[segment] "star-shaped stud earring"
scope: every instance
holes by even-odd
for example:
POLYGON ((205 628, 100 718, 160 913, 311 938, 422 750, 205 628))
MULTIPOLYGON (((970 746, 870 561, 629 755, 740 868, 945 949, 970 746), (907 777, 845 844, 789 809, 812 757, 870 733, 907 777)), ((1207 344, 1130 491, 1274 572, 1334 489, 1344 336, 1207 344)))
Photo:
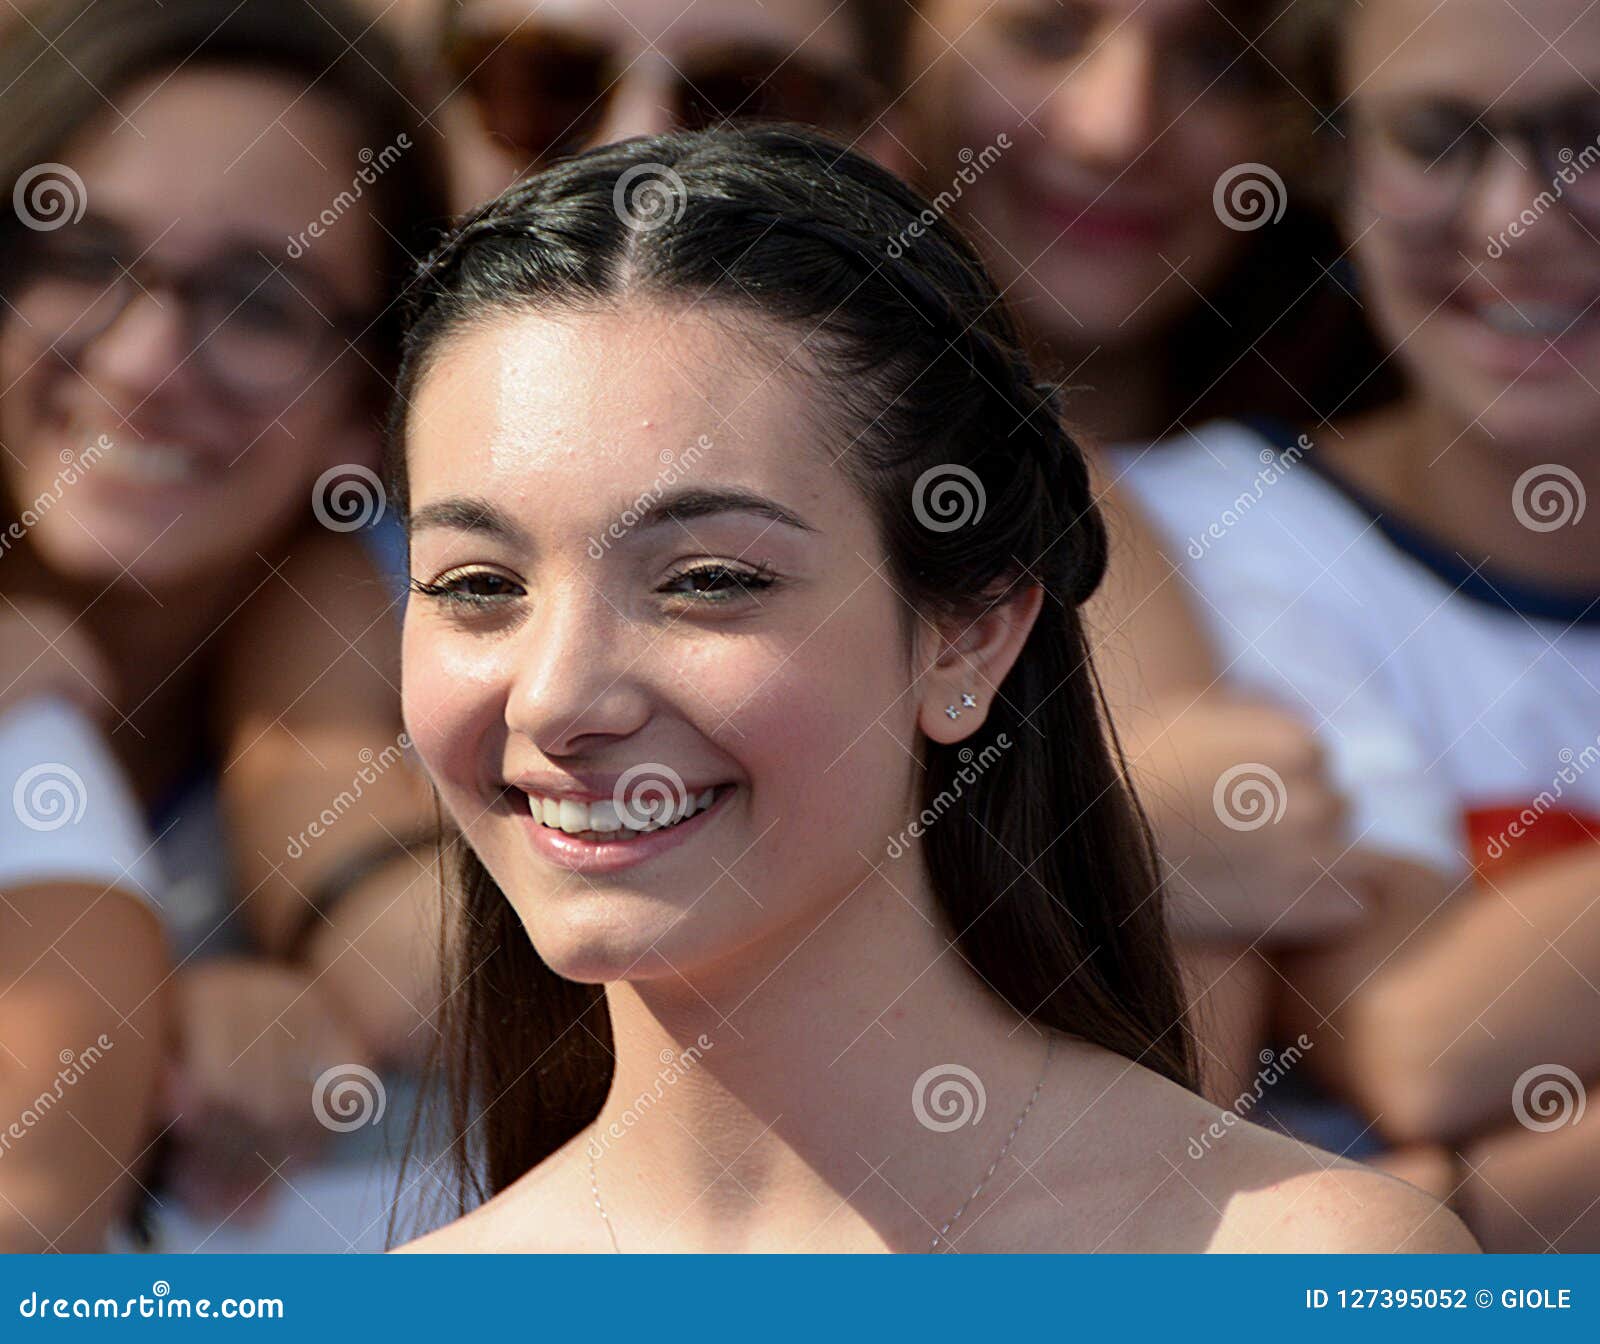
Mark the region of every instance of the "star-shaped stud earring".
POLYGON ((974 696, 970 693, 963 693, 961 698, 964 707, 971 708, 976 707, 977 702, 974 696))
POLYGON ((947 706, 945 713, 953 721, 959 717, 960 711, 953 705, 947 706))

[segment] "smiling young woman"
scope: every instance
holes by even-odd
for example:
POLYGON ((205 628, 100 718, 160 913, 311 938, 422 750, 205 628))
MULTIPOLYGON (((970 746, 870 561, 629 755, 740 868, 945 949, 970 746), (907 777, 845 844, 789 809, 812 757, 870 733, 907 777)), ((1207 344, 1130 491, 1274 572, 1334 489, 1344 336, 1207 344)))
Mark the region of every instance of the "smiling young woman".
POLYGON ((403 684, 407 726, 464 841, 441 1053, 452 1072, 460 1221, 414 1244, 419 1250, 857 1250, 1458 1249, 1471 1245, 1450 1215, 1412 1189, 1246 1126, 1195 1162, 1183 1150, 1222 1115, 1199 1097, 1147 834, 1107 738, 1078 609, 1101 581, 1107 545, 1082 458, 974 252, 942 222, 890 257, 926 203, 884 170, 807 131, 768 128, 677 133, 596 150, 542 172, 482 209, 423 267, 391 439, 412 541, 403 684), (644 215, 628 192, 646 174, 666 208, 644 215))

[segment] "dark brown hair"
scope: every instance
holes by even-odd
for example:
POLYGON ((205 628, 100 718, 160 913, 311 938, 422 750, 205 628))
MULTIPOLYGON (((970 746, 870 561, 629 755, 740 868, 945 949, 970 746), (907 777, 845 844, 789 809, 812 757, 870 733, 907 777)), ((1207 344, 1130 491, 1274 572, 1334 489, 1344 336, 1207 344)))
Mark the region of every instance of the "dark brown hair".
MULTIPOLYGON (((803 341, 828 438, 874 514, 908 633, 920 618, 968 618, 1032 583, 1045 589, 1043 608, 980 733, 959 747, 921 741, 920 806, 940 814, 922 841, 933 888, 950 936, 977 975, 1020 1015, 1110 1049, 1192 1088, 1195 1066, 1147 828, 1102 726, 1102 705, 1078 611, 1105 572, 1108 542, 1080 448, 1063 427, 1055 388, 1037 382, 995 288, 969 245, 914 192, 882 168, 810 131, 765 126, 676 133, 599 148, 544 170, 482 208, 427 262, 417 287, 390 439, 394 496, 404 512, 407 407, 451 335, 501 313, 598 309, 633 300, 707 304, 749 329, 803 341), (929 472, 966 482, 984 501, 959 527, 930 526, 929 472), (668 212, 645 220, 618 202, 643 172, 668 212), (1003 736, 1009 743, 971 788, 961 777, 972 756, 1003 736)), ((613 1044, 602 987, 565 981, 543 964, 506 897, 466 845, 459 846, 460 907, 447 922, 442 1046, 436 1058, 449 1073, 450 1133, 459 1209, 504 1189, 594 1119, 611 1084, 613 1044)))

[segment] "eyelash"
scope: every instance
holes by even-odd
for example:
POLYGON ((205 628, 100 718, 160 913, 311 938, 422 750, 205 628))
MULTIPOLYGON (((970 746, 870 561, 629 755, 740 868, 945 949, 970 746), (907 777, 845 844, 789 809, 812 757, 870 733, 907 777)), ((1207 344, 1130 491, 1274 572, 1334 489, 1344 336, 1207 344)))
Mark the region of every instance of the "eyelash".
MULTIPOLYGON (((666 581, 668 586, 706 576, 728 579, 735 585, 735 591, 721 590, 723 596, 703 591, 696 593, 680 591, 674 595, 707 605, 724 605, 742 596, 752 596, 770 588, 777 582, 776 576, 765 562, 750 570, 739 569, 724 563, 692 565, 677 572, 666 581)), ((408 585, 411 592, 451 604, 482 609, 517 595, 509 593, 485 594, 465 591, 461 585, 477 580, 489 579, 512 586, 513 580, 489 571, 469 570, 444 575, 441 580, 432 583, 412 578, 408 585)))

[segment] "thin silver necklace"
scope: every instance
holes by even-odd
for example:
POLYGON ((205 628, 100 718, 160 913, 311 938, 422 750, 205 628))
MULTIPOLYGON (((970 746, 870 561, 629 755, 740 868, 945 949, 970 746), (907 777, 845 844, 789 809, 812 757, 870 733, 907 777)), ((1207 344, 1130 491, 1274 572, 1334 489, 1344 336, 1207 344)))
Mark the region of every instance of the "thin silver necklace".
MULTIPOLYGON (((970 1194, 933 1237, 928 1249, 929 1253, 936 1253, 949 1231, 989 1182, 1009 1149, 1041 1092, 1053 1051, 1054 1037, 1048 1036, 1045 1055, 1037 1083, 1028 1101, 1022 1109, 995 1158, 970 1194)), ((605 1208, 599 1192, 595 1154, 596 1144, 591 1140, 587 1147, 591 1191, 596 1209, 608 1232, 614 1253, 621 1253, 615 1228, 605 1208)))

